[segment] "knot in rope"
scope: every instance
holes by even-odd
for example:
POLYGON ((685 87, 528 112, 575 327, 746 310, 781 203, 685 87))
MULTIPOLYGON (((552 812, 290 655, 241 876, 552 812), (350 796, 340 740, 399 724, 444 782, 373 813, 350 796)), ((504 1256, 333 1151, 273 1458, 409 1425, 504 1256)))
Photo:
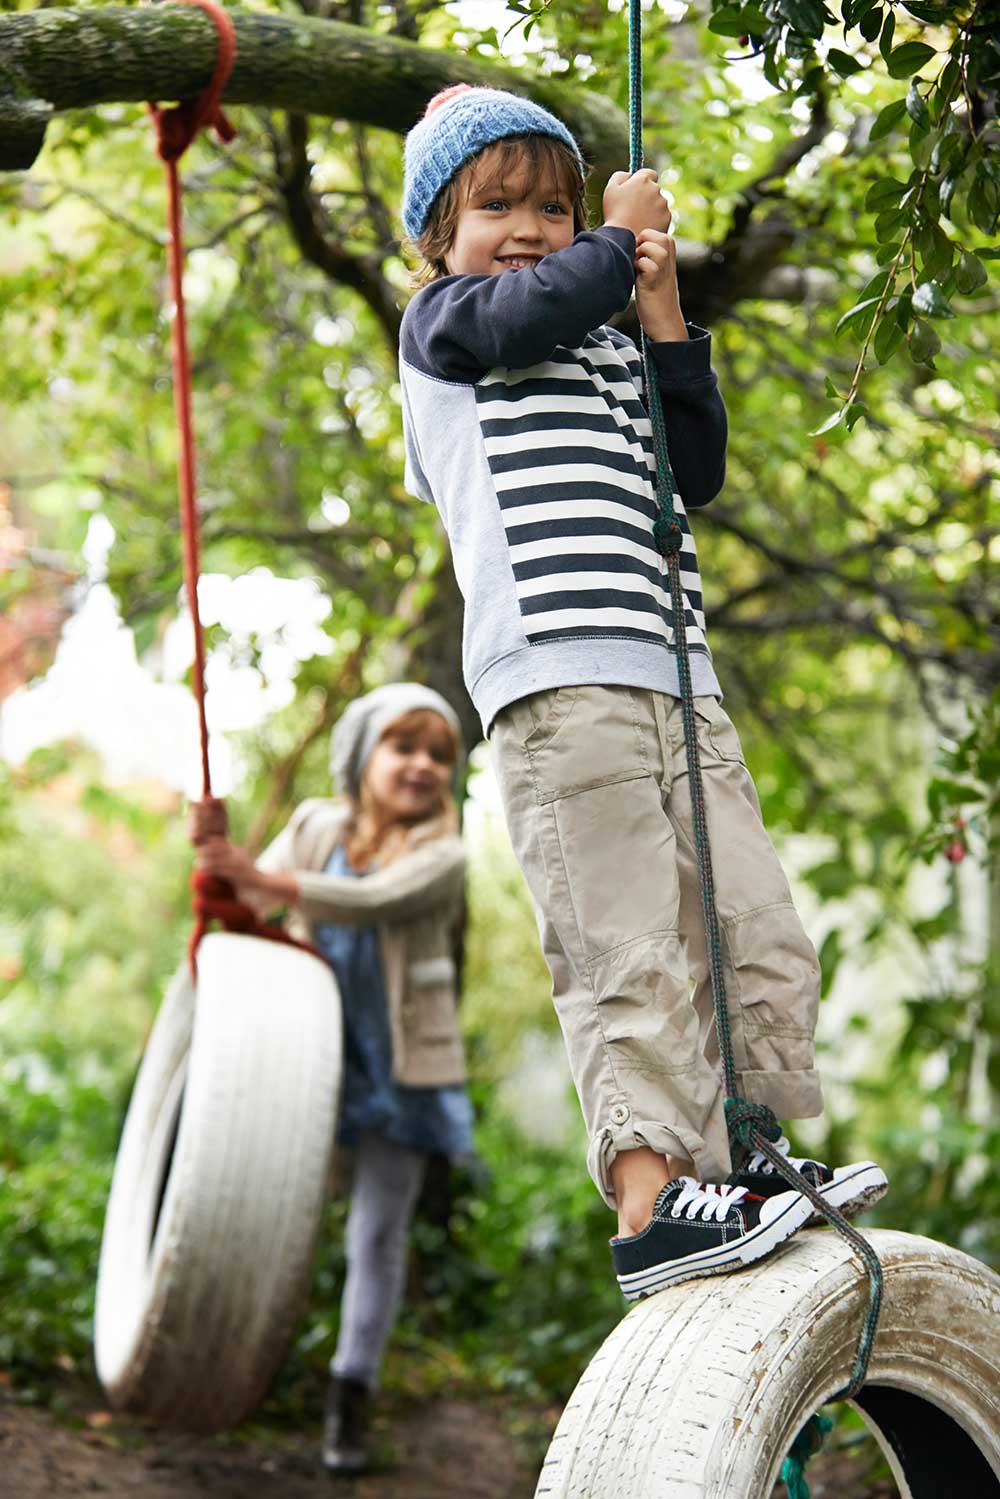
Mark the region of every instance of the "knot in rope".
POLYGON ((739 1096, 732 1096, 725 1099, 725 1114, 730 1135, 747 1148, 754 1144, 754 1136, 759 1133, 768 1141, 777 1142, 781 1137, 781 1127, 773 1111, 765 1105, 757 1104, 739 1096))
POLYGON ((682 547, 683 533, 679 524, 673 517, 660 514, 656 518, 653 525, 653 535, 655 544, 661 556, 668 557, 679 553, 682 547))
POLYGON ((149 108, 156 132, 158 154, 165 163, 177 162, 203 128, 211 127, 223 143, 233 140, 236 131, 220 107, 221 95, 231 72, 236 53, 235 29, 231 17, 215 0, 183 0, 183 3, 195 4, 209 15, 216 29, 218 40, 215 66, 210 81, 201 94, 167 109, 161 109, 150 103, 149 108))
POLYGON ((252 907, 237 898, 231 882, 196 870, 191 874, 189 882, 193 895, 192 908, 203 933, 210 921, 217 920, 229 931, 255 934, 259 924, 258 917, 252 907))

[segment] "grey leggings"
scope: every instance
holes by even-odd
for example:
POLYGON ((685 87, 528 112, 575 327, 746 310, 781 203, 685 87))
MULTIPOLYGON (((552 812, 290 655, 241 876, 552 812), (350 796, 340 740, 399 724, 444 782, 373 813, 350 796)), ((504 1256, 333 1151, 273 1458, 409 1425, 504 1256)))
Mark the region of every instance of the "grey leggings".
POLYGON ((339 1338, 330 1371, 337 1376, 361 1381, 371 1388, 376 1384, 381 1361, 405 1288, 408 1230, 428 1165, 428 1155, 391 1144, 378 1136, 365 1134, 357 1150, 346 1235, 347 1276, 342 1299, 339 1338))

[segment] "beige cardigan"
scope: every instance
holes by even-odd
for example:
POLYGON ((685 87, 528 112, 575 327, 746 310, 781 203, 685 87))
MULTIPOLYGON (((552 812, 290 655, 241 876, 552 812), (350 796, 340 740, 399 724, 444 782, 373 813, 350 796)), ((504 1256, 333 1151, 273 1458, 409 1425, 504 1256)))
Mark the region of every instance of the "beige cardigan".
POLYGON ((379 925, 393 1053, 393 1076, 403 1086, 422 1087, 456 1084, 465 1080, 464 1054, 457 1021, 453 932, 464 898, 465 849, 459 836, 444 836, 418 846, 383 869, 359 876, 337 876, 322 872, 344 830, 349 810, 343 802, 311 798, 298 807, 288 824, 256 861, 264 872, 294 874, 301 892, 287 923, 292 933, 314 943, 317 924, 379 925))

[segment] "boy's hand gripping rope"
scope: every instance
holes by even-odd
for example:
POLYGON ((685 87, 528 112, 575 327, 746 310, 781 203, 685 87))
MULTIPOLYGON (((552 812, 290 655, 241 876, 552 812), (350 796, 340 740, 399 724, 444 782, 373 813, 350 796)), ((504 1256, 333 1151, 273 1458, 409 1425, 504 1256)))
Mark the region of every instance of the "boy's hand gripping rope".
MULTIPOLYGON (((173 376, 178 446, 178 468, 185 590, 192 619, 194 639, 193 688, 198 714, 202 777, 202 801, 191 806, 190 829, 194 844, 228 834, 225 803, 212 795, 205 700, 203 631, 199 613, 200 533, 196 493, 194 437, 191 410, 191 378, 183 286, 184 257, 180 184, 177 163, 202 128, 210 126, 224 143, 232 140, 236 132, 219 106, 221 95, 235 59, 236 46, 234 24, 226 11, 212 0, 183 0, 198 6, 209 14, 218 34, 218 52, 212 78, 202 94, 166 110, 148 104, 154 126, 158 153, 166 166, 169 236, 169 277, 174 310, 172 325, 173 376)), ((261 921, 252 907, 240 900, 231 882, 196 871, 191 876, 195 925, 189 943, 189 960, 194 974, 196 949, 210 921, 219 920, 224 928, 310 949, 275 926, 261 921)))
MULTIPOLYGON (((667 564, 686 753, 716 1028, 726 1091, 725 1109, 731 1142, 760 1151, 792 1188, 800 1192, 845 1238, 865 1264, 869 1283, 868 1304, 848 1385, 829 1399, 853 1398, 864 1384, 878 1321, 882 1296, 881 1265, 873 1248, 837 1209, 831 1206, 774 1145, 782 1131, 771 1109, 749 1101, 740 1094, 732 1043, 710 848, 697 746, 697 733, 686 628, 685 600, 680 573, 680 553, 683 533, 674 509, 675 483, 669 456, 660 394, 648 338, 643 330, 642 349, 645 387, 656 463, 656 517, 653 530, 657 547, 667 564)), ((642 53, 640 0, 629 0, 629 78, 630 172, 642 167, 642 53)))

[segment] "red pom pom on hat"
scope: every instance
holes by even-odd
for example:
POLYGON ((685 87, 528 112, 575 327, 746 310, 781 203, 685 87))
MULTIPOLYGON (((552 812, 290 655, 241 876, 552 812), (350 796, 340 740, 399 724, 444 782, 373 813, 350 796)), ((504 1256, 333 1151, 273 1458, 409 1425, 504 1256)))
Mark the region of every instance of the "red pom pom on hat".
POLYGON ((438 109, 448 103, 454 98, 465 92, 473 91, 472 86, 465 83, 458 83, 438 92, 429 102, 426 107, 423 118, 427 118, 438 109))

